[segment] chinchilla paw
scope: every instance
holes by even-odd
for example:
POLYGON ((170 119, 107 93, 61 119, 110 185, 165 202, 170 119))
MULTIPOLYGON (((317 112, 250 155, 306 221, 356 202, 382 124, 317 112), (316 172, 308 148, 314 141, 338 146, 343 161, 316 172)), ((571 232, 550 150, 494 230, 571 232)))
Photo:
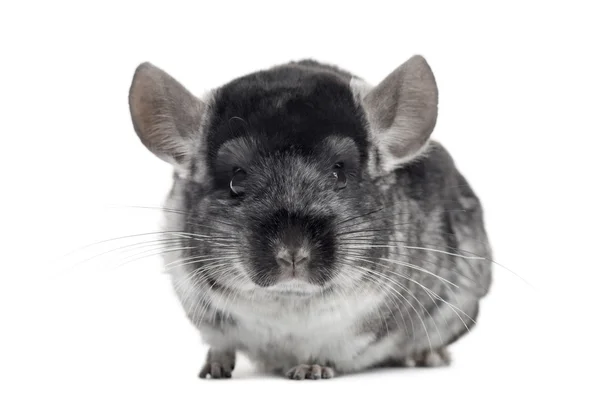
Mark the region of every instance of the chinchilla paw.
POLYGON ((310 379, 314 380, 323 379, 329 379, 334 377, 334 372, 333 368, 316 364, 311 365, 305 364, 300 364, 287 371, 286 377, 293 380, 299 380, 310 379))

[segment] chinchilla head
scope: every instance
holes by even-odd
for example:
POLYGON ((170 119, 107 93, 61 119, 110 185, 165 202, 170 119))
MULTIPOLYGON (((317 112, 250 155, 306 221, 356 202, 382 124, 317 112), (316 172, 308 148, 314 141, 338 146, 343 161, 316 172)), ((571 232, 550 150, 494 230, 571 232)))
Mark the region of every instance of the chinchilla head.
POLYGON ((157 156, 173 165, 175 182, 171 197, 176 210, 166 211, 171 227, 188 234, 180 238, 187 249, 181 259, 207 283, 251 290, 309 294, 338 286, 345 288, 359 283, 361 273, 348 267, 351 257, 383 255, 389 251, 386 247, 368 247, 375 241, 380 244, 393 235, 392 220, 397 210, 388 204, 393 201, 389 185, 394 170, 422 152, 435 125, 437 113, 437 88, 432 72, 423 57, 414 56, 373 87, 339 69, 307 61, 282 65, 237 79, 213 91, 203 99, 197 98, 162 70, 148 63, 141 64, 136 70, 130 92, 129 102, 134 128, 143 144, 157 156))

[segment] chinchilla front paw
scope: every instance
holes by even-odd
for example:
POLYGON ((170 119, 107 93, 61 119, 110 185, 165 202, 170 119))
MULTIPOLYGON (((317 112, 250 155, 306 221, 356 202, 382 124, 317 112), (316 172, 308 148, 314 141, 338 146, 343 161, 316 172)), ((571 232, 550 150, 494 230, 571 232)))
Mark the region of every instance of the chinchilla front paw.
POLYGON ((299 380, 310 379, 314 380, 323 379, 329 379, 334 377, 334 372, 333 368, 316 364, 309 365, 307 364, 300 364, 287 371, 286 376, 287 378, 295 380, 299 380))
POLYGON ((210 349, 207 355, 206 361, 202 369, 199 374, 199 377, 205 379, 208 375, 213 379, 232 378, 232 372, 235 367, 235 350, 220 350, 210 349))

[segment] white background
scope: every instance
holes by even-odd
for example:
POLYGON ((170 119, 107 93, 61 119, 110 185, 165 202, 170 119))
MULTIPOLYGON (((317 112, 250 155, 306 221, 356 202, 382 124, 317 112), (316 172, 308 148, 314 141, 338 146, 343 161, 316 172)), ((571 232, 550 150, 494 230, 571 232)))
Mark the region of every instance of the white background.
POLYGON ((470 2, 338 2, 189 2, 188 4, 139 2, 5 3, 0 7, 0 96, 2 252, 0 287, 0 399, 127 400, 268 399, 344 399, 352 395, 364 399, 537 399, 547 395, 563 395, 579 400, 597 398, 598 350, 598 245, 599 103, 598 14, 590 2, 526 2, 470 2), (196 378, 206 350, 178 304, 155 256, 120 265, 141 249, 96 256, 134 241, 118 241, 65 254, 97 241, 157 230, 158 212, 129 206, 159 207, 169 187, 170 168, 142 147, 131 126, 126 97, 135 67, 146 59, 163 68, 197 94, 257 69, 306 56, 339 65, 375 83, 417 52, 427 58, 436 76, 440 92, 440 112, 434 137, 446 145, 484 203, 487 223, 497 263, 493 290, 483 303, 478 327, 452 348, 455 362, 450 368, 434 370, 385 370, 318 382, 296 382, 257 376, 243 359, 230 381, 202 381, 196 378))

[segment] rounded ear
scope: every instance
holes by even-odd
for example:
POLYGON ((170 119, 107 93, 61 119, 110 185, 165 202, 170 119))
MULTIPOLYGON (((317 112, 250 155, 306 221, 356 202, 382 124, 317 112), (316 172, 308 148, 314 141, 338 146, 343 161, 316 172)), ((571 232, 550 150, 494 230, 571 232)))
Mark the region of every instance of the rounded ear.
POLYGON ((147 62, 139 65, 135 71, 129 94, 129 106, 134 129, 143 144, 158 157, 174 165, 181 165, 186 159, 192 150, 192 140, 200 134, 202 113, 204 109, 204 104, 167 73, 147 62))
POLYGON ((391 73, 378 85, 370 90, 363 98, 363 106, 372 131, 372 139, 380 154, 381 162, 380 168, 385 172, 389 172, 420 154, 425 147, 436 124, 438 107, 438 94, 437 85, 432 71, 425 59, 421 56, 415 55, 391 73))

